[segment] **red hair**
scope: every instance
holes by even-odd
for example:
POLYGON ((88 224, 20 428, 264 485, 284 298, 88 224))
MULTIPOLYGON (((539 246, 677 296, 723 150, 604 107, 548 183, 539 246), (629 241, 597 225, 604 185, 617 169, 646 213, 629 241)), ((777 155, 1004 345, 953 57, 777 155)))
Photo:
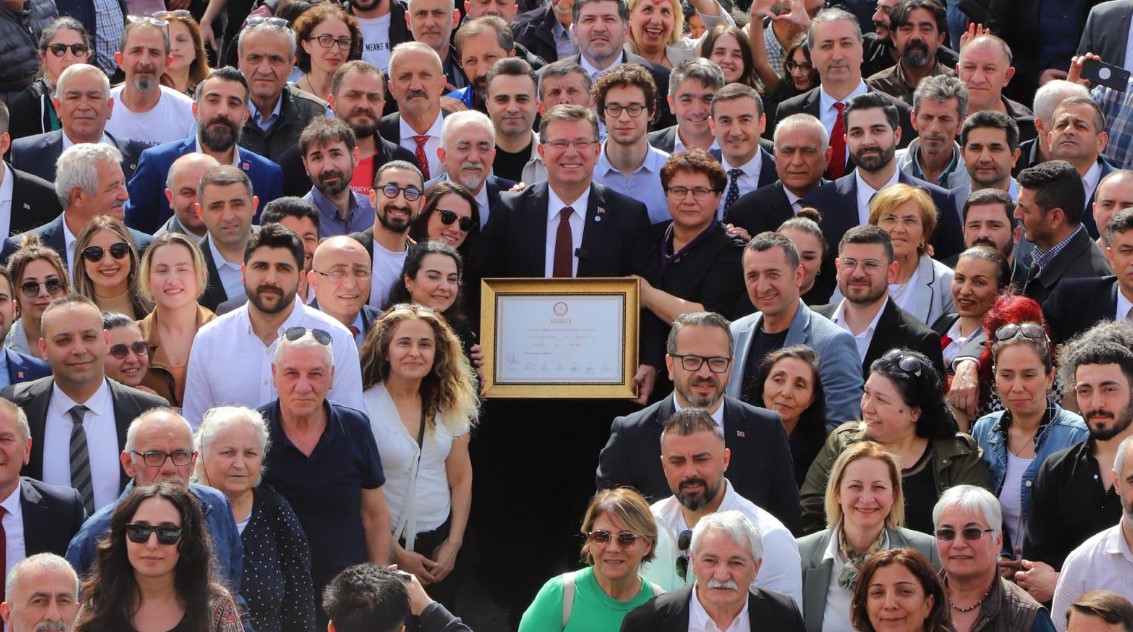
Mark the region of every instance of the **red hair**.
POLYGON ((980 402, 987 402, 993 385, 992 367, 993 363, 992 346, 995 340, 995 332, 1005 324, 1020 324, 1029 322, 1041 324, 1050 337, 1049 325, 1044 319, 1041 307, 1035 300, 1015 293, 1009 289, 998 297, 990 309, 985 313, 982 324, 986 337, 983 350, 979 358, 980 402))

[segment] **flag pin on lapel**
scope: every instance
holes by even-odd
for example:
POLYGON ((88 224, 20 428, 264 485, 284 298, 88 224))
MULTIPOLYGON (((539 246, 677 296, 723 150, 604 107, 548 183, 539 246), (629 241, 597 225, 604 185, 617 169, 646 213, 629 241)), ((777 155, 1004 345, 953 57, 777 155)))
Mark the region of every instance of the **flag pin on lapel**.
POLYGON ((25 210, 31 210, 30 204, 29 204, 25 202, 25 203, 22 205, 25 210))
POLYGON ((737 437, 742 438, 746 438, 746 434, 741 430, 737 430, 736 433, 737 437))
POLYGON ((250 168, 250 164, 247 162, 242 162, 241 167, 244 171, 248 171, 250 168))
POLYGON ((23 379, 24 377, 24 372, 22 371, 18 371, 17 374, 18 379, 23 379))
POLYGON ((604 208, 599 206, 596 210, 596 214, 594 220, 595 222, 599 222, 602 220, 602 216, 605 212, 604 208))

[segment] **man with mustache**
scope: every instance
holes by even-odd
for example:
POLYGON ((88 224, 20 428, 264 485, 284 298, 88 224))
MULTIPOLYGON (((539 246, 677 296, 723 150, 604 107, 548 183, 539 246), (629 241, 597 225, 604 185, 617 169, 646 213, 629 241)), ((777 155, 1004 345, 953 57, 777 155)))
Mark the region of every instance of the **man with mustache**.
MULTIPOLYGON (((143 151, 136 170, 128 185, 131 199, 125 207, 126 225, 149 234, 156 231, 175 213, 164 193, 167 175, 173 163, 182 156, 192 153, 199 153, 210 156, 222 164, 236 167, 249 177, 253 188, 265 203, 280 197, 283 191, 282 170, 274 162, 239 145, 249 113, 247 103, 249 92, 247 81, 239 71, 228 66, 212 70, 198 87, 196 100, 191 105, 192 115, 197 124, 193 134, 143 151)), ((233 261, 240 262, 239 256, 233 261)))
MULTIPOLYGON (((1019 287, 1024 283, 1029 272, 1029 267, 1020 255, 1017 248, 1022 238, 1022 226, 1014 216, 1015 203, 1009 194, 1001 190, 993 188, 985 188, 974 192, 966 198, 963 210, 965 248, 984 246, 997 250, 1005 256, 1012 270, 1011 281, 1019 287)), ((958 255, 944 262, 953 267, 958 259, 958 255)), ((981 341, 979 349, 984 347, 981 341)))
POLYGON ((1053 127, 1046 135, 1053 159, 1069 162, 1077 171, 1084 185, 1086 204, 1082 223, 1092 238, 1099 239, 1099 228, 1093 216, 1092 208, 1097 187, 1101 179, 1117 168, 1102 155, 1107 145, 1109 136, 1106 131, 1105 116, 1099 106, 1090 98, 1074 97, 1062 101, 1054 110, 1053 127))
POLYGON ((908 147, 897 151, 895 158, 899 169, 912 176, 951 190, 970 184, 968 173, 961 158, 961 149, 956 140, 966 116, 968 97, 966 89, 958 78, 942 75, 936 75, 922 80, 914 92, 912 122, 919 135, 908 147))
POLYGON ((442 147, 437 151, 445 167, 445 174, 426 182, 426 189, 439 182, 450 181, 457 182, 472 192, 479 208, 479 220, 481 229, 487 223, 491 207, 500 201, 500 192, 509 190, 516 183, 491 174, 496 152, 496 134, 491 120, 486 115, 476 111, 461 111, 446 117, 442 130, 442 147))
POLYGON ((369 200, 375 212, 375 220, 372 226, 364 231, 349 235, 364 246, 371 259, 372 267, 368 305, 380 309, 384 308, 394 284, 400 282, 402 268, 408 252, 409 244, 408 232, 411 224, 420 212, 423 205, 424 180, 420 170, 411 163, 395 160, 385 164, 377 172, 369 200))
MULTIPOLYGON (((454 41, 462 67, 469 81, 469 85, 459 90, 451 92, 446 96, 459 100, 468 108, 486 112, 487 77, 495 62, 501 59, 516 56, 516 46, 512 32, 506 21, 496 16, 486 16, 473 20, 466 21, 456 33, 454 41)), ((536 70, 546 64, 539 60, 536 70)))
POLYGON ((306 171, 313 183, 312 189, 303 197, 319 209, 319 237, 323 238, 363 231, 374 223, 374 212, 368 197, 353 191, 350 186, 359 155, 354 134, 350 127, 339 118, 319 118, 311 121, 300 137, 299 145, 306 171))
POLYGON ((10 572, 10 587, 0 608, 0 613, 10 632, 73 632, 80 603, 78 599, 79 578, 66 560, 56 554, 44 553, 26 558, 13 566, 10 572))
POLYGON ((891 33, 900 57, 896 65, 871 76, 866 80, 871 88, 912 104, 914 91, 921 81, 928 77, 942 75, 955 77, 955 71, 948 65, 941 64, 937 59, 937 51, 943 44, 948 32, 945 8, 935 0, 902 0, 894 6, 889 15, 891 33))
POLYGON ((440 58, 432 48, 422 42, 406 42, 396 46, 391 56, 389 74, 389 91, 397 103, 397 111, 382 117, 378 131, 383 138, 400 145, 414 155, 416 163, 426 180, 441 173, 442 169, 437 153, 440 143, 440 135, 444 116, 440 107, 440 100, 445 88, 445 81, 440 58))
MULTIPOLYGON (((862 75, 868 77, 895 65, 901 57, 894 43, 891 25, 890 14, 898 0, 878 0, 871 21, 875 31, 863 33, 864 60, 862 66, 862 75)), ((942 44, 937 51, 937 61, 950 68, 956 65, 959 57, 956 51, 942 44)))
POLYGON ((334 355, 335 375, 326 400, 364 411, 358 351, 350 331, 334 319, 295 299, 305 256, 303 242, 297 234, 280 224, 268 224, 252 235, 244 252, 243 282, 248 302, 205 325, 194 338, 187 370, 184 406, 185 417, 198 426, 205 411, 217 402, 237 403, 252 407, 260 406, 278 397, 271 378, 272 356, 281 333, 296 327, 320 329, 329 334, 334 355))
POLYGON ((125 83, 111 90, 111 97, 116 104, 106 125, 106 131, 116 138, 133 140, 148 146, 153 146, 181 139, 191 134, 195 126, 191 99, 175 90, 161 85, 160 80, 171 61, 170 42, 166 21, 153 18, 132 18, 127 24, 119 52, 115 53, 115 60, 125 74, 125 83))

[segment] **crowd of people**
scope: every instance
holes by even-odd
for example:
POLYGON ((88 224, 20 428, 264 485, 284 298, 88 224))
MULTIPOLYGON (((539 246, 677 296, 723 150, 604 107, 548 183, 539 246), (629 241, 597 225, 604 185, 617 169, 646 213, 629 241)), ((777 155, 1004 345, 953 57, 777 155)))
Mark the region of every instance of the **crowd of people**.
POLYGON ((0 4, 0 406, 0 614, 9 630, 176 632, 457 631, 487 596, 511 630, 870 631, 1133 629, 1133 294, 1133 104, 1126 42, 1133 31, 1133 0, 1052 4, 1033 0, 545 0, 242 0, 7 0, 0 4), (544 397, 538 388, 499 398, 484 390, 501 359, 479 333, 497 320, 481 289, 501 278, 633 278, 641 309, 624 345, 631 398, 544 397))

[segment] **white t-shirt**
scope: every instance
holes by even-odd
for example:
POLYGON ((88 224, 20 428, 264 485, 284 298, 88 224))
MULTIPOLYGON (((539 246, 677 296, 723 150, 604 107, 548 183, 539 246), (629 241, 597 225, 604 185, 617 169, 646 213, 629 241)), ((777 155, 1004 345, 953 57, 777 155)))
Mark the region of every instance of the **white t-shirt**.
POLYGON ((362 59, 385 72, 388 71, 391 49, 389 35, 391 15, 387 13, 384 17, 368 19, 358 18, 363 43, 362 54, 362 59))
POLYGON ((371 291, 368 304, 378 309, 382 309, 388 300, 392 287, 399 281, 401 273, 408 251, 407 249, 400 252, 393 252, 386 249, 375 240, 373 246, 371 291))
POLYGON ((111 89, 111 96, 115 102, 112 114, 106 125, 106 131, 119 140, 128 139, 147 145, 152 146, 188 138, 195 132, 196 124, 192 111, 193 100, 185 95, 165 86, 160 86, 161 96, 155 106, 148 112, 136 113, 128 109, 121 100, 120 95, 125 86, 121 85, 111 89))

